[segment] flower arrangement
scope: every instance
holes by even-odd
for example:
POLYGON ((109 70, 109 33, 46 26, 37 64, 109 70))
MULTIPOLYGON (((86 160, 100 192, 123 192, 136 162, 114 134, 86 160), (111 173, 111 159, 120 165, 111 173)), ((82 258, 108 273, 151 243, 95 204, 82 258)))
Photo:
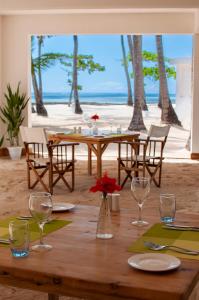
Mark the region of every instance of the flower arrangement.
POLYGON ((92 192, 97 192, 99 191, 103 193, 103 197, 107 197, 105 196, 109 193, 112 193, 117 190, 117 191, 121 190, 121 186, 116 184, 116 180, 117 179, 108 177, 108 175, 106 171, 103 176, 103 177, 97 179, 96 181, 96 185, 91 187, 90 190, 92 192))
POLYGON ((95 121, 99 120, 99 116, 96 114, 94 115, 93 116, 92 114, 91 119, 95 121))

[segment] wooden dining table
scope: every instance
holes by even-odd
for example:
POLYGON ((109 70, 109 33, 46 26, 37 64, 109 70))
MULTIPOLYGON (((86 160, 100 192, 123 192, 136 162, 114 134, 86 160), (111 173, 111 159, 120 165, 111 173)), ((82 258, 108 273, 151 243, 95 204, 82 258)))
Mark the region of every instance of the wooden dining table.
MULTIPOLYGON (((164 300, 184 300, 188 298, 199 280, 199 261, 195 260, 181 259, 181 266, 176 270, 165 272, 146 272, 137 270, 129 266, 127 262, 128 258, 135 254, 128 252, 128 247, 147 230, 150 226, 159 221, 158 211, 153 208, 146 208, 144 213, 146 219, 149 223, 148 227, 136 227, 131 224, 132 220, 137 217, 137 209, 123 209, 116 213, 112 213, 113 238, 108 240, 96 239, 96 229, 99 211, 99 208, 94 206, 83 206, 77 205, 75 209, 65 213, 53 215, 56 218, 71 220, 72 223, 46 236, 45 241, 53 246, 52 250, 43 253, 31 251, 29 257, 22 259, 17 259, 12 257, 8 247, 0 247, 0 283, 2 284, 45 292, 49 294, 49 299, 58 299, 58 295, 64 295, 92 300, 164 300)), ((193 214, 177 213, 176 218, 186 223, 196 224, 198 221, 198 214, 193 214)))
POLYGON ((88 150, 88 174, 92 176, 92 154, 93 152, 96 157, 97 161, 97 177, 100 178, 102 174, 102 156, 107 147, 110 143, 113 143, 119 141, 134 141, 139 135, 139 133, 132 132, 131 134, 123 133, 123 134, 101 135, 103 136, 98 135, 98 136, 90 136, 82 134, 54 134, 49 136, 49 139, 55 142, 67 141, 68 142, 75 142, 87 144, 88 150))

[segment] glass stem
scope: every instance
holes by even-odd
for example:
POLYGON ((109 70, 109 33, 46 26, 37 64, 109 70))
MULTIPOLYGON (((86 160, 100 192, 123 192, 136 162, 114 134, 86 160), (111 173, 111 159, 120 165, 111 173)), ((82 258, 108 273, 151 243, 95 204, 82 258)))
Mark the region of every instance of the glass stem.
POLYGON ((39 223, 40 237, 40 245, 41 245, 45 244, 43 242, 43 233, 44 223, 39 223))
POLYGON ((139 206, 139 210, 138 221, 141 222, 142 220, 142 206, 139 205, 138 208, 139 206))

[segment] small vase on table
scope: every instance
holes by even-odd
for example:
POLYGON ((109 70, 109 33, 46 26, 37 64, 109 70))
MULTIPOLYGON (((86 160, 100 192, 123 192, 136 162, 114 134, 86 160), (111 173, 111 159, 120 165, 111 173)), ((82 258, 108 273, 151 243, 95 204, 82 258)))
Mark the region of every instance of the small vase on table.
POLYGON ((120 186, 116 184, 116 180, 117 179, 108 177, 108 175, 106 171, 103 176, 103 177, 97 179, 96 181, 96 185, 91 187, 90 190, 92 192, 98 192, 98 191, 102 193, 102 197, 99 215, 97 226, 96 237, 102 239, 110 239, 113 237, 111 220, 110 207, 110 202, 108 198, 108 194, 113 193, 116 189, 117 191, 121 190, 121 186, 120 186))
POLYGON ((107 194, 103 193, 102 195, 102 199, 100 209, 98 221, 97 226, 96 236, 97 238, 106 239, 110 239, 113 237, 112 230, 111 218, 110 209, 110 205, 108 197, 107 199, 107 194))

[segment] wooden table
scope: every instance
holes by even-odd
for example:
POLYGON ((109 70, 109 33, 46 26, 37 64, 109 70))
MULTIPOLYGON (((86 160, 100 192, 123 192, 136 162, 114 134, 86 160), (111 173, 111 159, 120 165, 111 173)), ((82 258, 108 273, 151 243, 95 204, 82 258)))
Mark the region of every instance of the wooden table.
MULTIPOLYGON (((29 257, 22 259, 13 259, 8 248, 0 247, 1 254, 0 265, 0 283, 18 287, 46 292, 50 294, 49 299, 55 299, 57 294, 72 296, 92 300, 117 300, 121 299, 130 300, 183 300, 187 299, 199 279, 199 261, 193 260, 182 260, 182 263, 178 270, 162 273, 149 273, 136 270, 130 267, 127 263, 127 259, 134 254, 127 251, 128 246, 136 239, 147 229, 137 228, 131 224, 132 219, 137 215, 137 207, 133 210, 127 209, 112 215, 114 238, 110 240, 102 240, 95 237, 99 208, 92 206, 77 206, 73 212, 57 215, 68 220, 72 220, 71 224, 49 235, 44 239, 53 246, 53 250, 43 253, 31 252, 29 257)), ((159 221, 158 212, 153 208, 152 210, 145 208, 144 212, 145 218, 150 222, 150 226, 155 222, 159 221)), ((198 223, 198 215, 190 214, 177 214, 177 219, 181 219, 185 222, 198 223)))
POLYGON ((102 173, 102 156, 108 145, 117 141, 132 141, 140 135, 137 133, 134 133, 130 134, 113 135, 109 136, 86 136, 79 134, 61 134, 51 135, 48 139, 55 141, 67 141, 74 142, 83 143, 87 144, 88 148, 88 174, 91 175, 92 173, 92 154, 93 152, 96 156, 97 160, 97 177, 101 177, 102 173))

